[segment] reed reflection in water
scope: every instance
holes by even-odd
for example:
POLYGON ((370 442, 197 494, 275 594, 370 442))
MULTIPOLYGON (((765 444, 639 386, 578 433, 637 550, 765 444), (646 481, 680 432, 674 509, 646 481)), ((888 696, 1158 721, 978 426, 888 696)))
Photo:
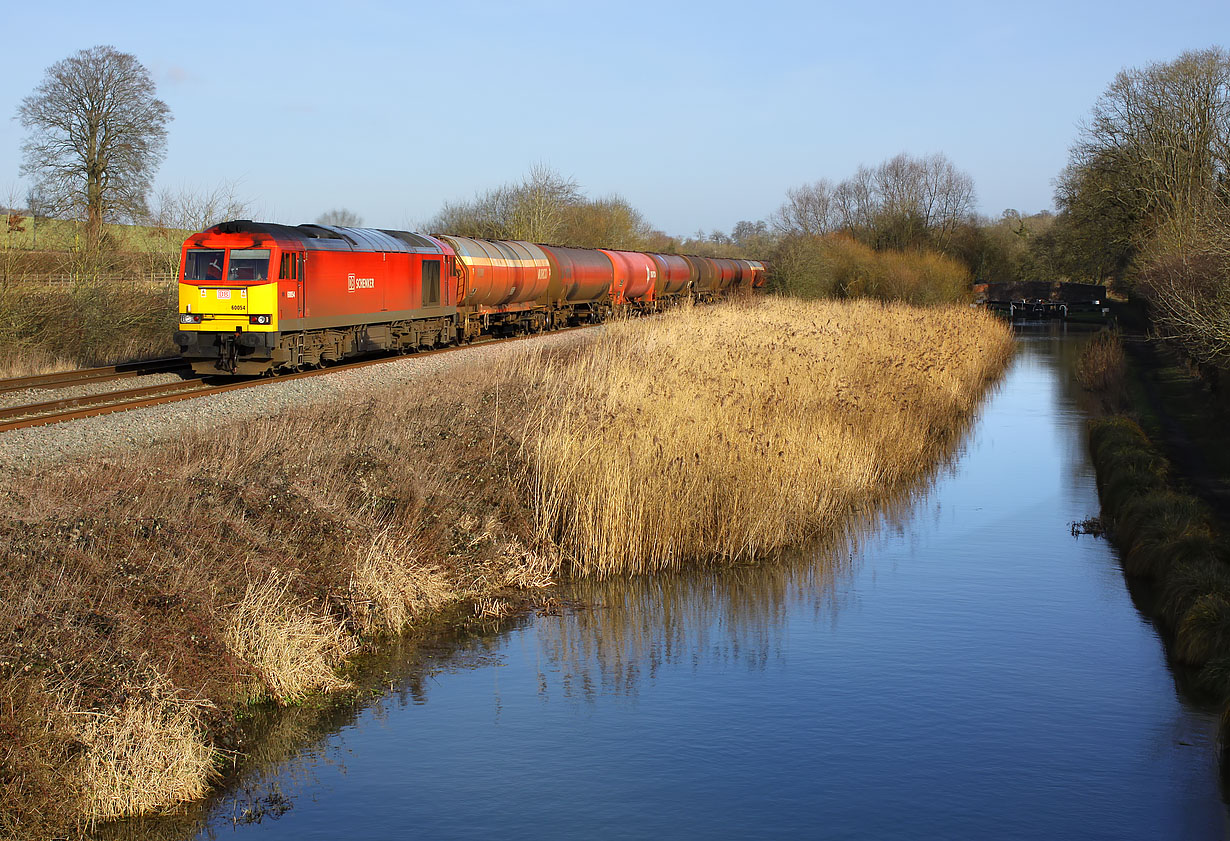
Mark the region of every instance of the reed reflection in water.
POLYGON ((877 526, 870 520, 852 527, 844 538, 817 544, 759 564, 699 572, 576 582, 560 589, 562 599, 580 604, 555 622, 538 622, 535 635, 541 655, 551 668, 539 670, 540 694, 591 702, 601 695, 636 696, 643 681, 654 681, 663 667, 684 665, 696 670, 712 665, 744 667, 748 671, 763 671, 770 662, 781 659, 790 620, 809 613, 816 622, 835 618, 852 597, 849 582, 855 571, 859 538, 877 526))

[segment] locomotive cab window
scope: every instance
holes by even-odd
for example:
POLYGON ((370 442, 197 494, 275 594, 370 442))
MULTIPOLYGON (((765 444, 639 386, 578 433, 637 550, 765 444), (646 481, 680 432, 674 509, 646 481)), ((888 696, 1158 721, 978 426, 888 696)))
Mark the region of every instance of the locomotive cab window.
POLYGON ((297 279, 297 264, 296 255, 292 253, 282 253, 280 261, 279 279, 297 279))
POLYGON ((440 301, 440 262, 436 260, 424 260, 422 264, 422 305, 438 305, 440 301))
POLYGON ((230 253, 230 259, 227 277, 231 281, 244 281, 267 280, 270 257, 270 251, 266 249, 233 249, 230 253))
POLYGON ((220 250, 208 250, 192 249, 187 252, 184 271, 184 280, 221 280, 223 276, 224 251, 220 250))

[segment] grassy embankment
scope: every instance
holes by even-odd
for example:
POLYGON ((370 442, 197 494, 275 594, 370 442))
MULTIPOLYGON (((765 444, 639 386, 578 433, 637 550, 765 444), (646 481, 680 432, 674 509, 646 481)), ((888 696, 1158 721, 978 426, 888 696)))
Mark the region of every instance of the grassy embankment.
POLYGON ((1222 743, 1225 752, 1230 724, 1230 544, 1226 539, 1226 498, 1218 484, 1226 482, 1230 455, 1224 436, 1224 422, 1202 383, 1165 349, 1135 343, 1135 352, 1127 356, 1119 338, 1108 332, 1091 341, 1076 370, 1082 385, 1099 396, 1105 415, 1091 422, 1090 442, 1104 515, 1120 550, 1125 575, 1149 581, 1156 596, 1150 609, 1166 636, 1171 657, 1192 673, 1194 686, 1209 700, 1224 705, 1222 743))
POLYGON ((412 389, 223 427, 144 451, 0 479, 0 732, 0 830, 14 834, 153 810, 201 796, 220 767, 247 748, 237 740, 236 713, 254 702, 289 704, 346 684, 348 656, 449 609, 497 616, 530 588, 575 574, 616 575, 749 559, 824 531, 918 479, 941 458, 1011 351, 1009 331, 988 316, 963 308, 924 310, 876 305, 771 301, 680 311, 663 318, 611 324, 592 343, 550 353, 510 352, 498 365, 433 376, 412 389))
POLYGON ((63 220, 38 220, 36 226, 25 218, 22 230, 0 232, 0 347, 5 349, 0 361, 0 379, 168 355, 175 351, 171 338, 176 289, 169 276, 176 271, 180 246, 188 232, 167 229, 124 225, 106 225, 107 251, 92 258, 82 252, 82 223, 63 220))
MULTIPOLYGON (((73 220, 22 217, 18 226, 21 230, 10 230, 6 223, 0 230, 0 251, 18 255, 25 254, 38 267, 45 269, 50 266, 46 261, 54 259, 51 255, 65 255, 80 251, 84 247, 85 223, 73 220)), ((110 249, 127 254, 145 253, 149 254, 160 253, 177 254, 185 238, 193 232, 155 226, 120 224, 104 224, 103 229, 104 244, 110 249)), ((0 223, 6 222, 6 217, 0 217, 0 223)))
POLYGON ((0 285, 0 346, 5 350, 0 360, 0 379, 172 355, 176 349, 172 341, 177 290, 174 284, 159 288, 103 282, 51 287, 26 284, 0 285))

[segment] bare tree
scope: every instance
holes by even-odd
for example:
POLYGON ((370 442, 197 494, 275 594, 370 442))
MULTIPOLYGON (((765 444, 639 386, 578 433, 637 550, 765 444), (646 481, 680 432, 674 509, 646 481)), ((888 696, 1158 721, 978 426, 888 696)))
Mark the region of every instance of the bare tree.
POLYGON ((945 249, 957 225, 971 218, 974 210, 975 196, 974 182, 972 176, 958 170, 944 155, 937 153, 922 159, 922 196, 921 211, 925 224, 933 233, 933 240, 941 250, 945 249))
POLYGON ((974 184, 970 176, 957 170, 945 156, 938 153, 922 158, 915 158, 903 153, 881 164, 874 172, 873 180, 882 227, 899 231, 917 228, 915 237, 926 236, 941 250, 946 246, 957 224, 972 215, 974 199, 974 184))
POLYGON ((103 223, 115 219, 144 217, 152 177, 165 154, 167 124, 171 118, 167 105, 155 96, 155 85, 147 69, 133 56, 106 46, 98 46, 79 52, 51 66, 33 94, 24 98, 16 113, 24 127, 33 130, 23 147, 23 172, 34 177, 47 201, 60 213, 86 217, 88 243, 94 248, 100 243, 103 223))
POLYGON ((834 231, 840 224, 834 185, 825 178, 787 191, 787 199, 771 218, 774 230, 783 235, 822 235, 834 231))
POLYGON ((872 169, 861 165, 852 176, 836 185, 824 179, 788 191, 786 201, 773 216, 773 226, 781 236, 811 236, 843 231, 879 246, 905 247, 927 243, 946 249, 957 226, 973 214, 974 188, 972 177, 959 171, 942 153, 916 158, 903 153, 872 169))
POLYGON ((346 208, 334 208, 320 215, 316 220, 316 224, 344 227, 360 227, 363 222, 362 218, 356 213, 346 208))
POLYGON ((447 203, 427 225, 432 230, 459 235, 499 239, 515 239, 536 242, 557 242, 564 232, 569 208, 582 203, 584 199, 575 180, 560 175, 544 165, 537 163, 520 183, 509 184, 481 193, 469 202, 447 203))
POLYGON ((154 206, 150 210, 147 220, 151 225, 173 231, 202 231, 220 222, 244 217, 250 213, 251 203, 238 195, 237 183, 227 181, 209 189, 194 189, 184 185, 177 188, 164 187, 155 194, 154 206))
POLYGON ((37 250, 37 235, 39 222, 49 217, 53 210, 40 187, 36 184, 28 189, 26 195, 26 205, 31 221, 31 227, 32 249, 37 250))
POLYGON ((1219 48, 1183 53, 1177 60, 1121 71, 1094 107, 1071 154, 1071 163, 1059 183, 1059 200, 1064 209, 1081 203, 1113 207, 1117 215, 1134 220, 1133 245, 1139 248, 1148 243, 1179 251, 1210 222, 1227 217, 1226 181, 1230 172, 1230 54, 1219 48))
POLYGON ((1170 253, 1151 260, 1142 271, 1138 283, 1153 304, 1152 321, 1155 334, 1179 345, 1195 360, 1230 370, 1230 257, 1223 246, 1197 248, 1186 254, 1170 253))
POLYGON ((605 198, 566 203, 562 208, 562 215, 556 232, 550 237, 535 240, 541 242, 551 242, 578 247, 638 250, 644 247, 652 232, 650 227, 641 214, 626 200, 618 195, 605 198))
POLYGON ((833 197, 840 229, 853 233, 860 233, 870 228, 877 211, 877 200, 873 172, 865 166, 860 165, 853 176, 843 181, 835 188, 833 197))
POLYGON ((159 244, 158 248, 149 254, 149 271, 156 273, 172 273, 177 270, 184 233, 203 231, 220 222, 250 216, 251 203, 238 195, 236 182, 224 182, 210 189, 196 189, 183 185, 177 188, 163 187, 156 192, 153 205, 144 221, 150 226, 152 235, 159 244))
POLYGON ((510 237, 533 242, 549 242, 557 239, 563 227, 566 209, 584 200, 574 179, 560 175, 542 163, 534 165, 520 185, 506 192, 505 199, 506 206, 505 215, 510 237))

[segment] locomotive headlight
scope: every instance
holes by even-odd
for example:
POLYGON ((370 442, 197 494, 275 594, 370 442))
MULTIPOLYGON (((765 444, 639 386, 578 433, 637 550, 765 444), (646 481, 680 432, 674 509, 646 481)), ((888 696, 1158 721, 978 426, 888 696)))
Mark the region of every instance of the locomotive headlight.
POLYGON ((250 315, 249 320, 250 324, 267 325, 271 323, 271 316, 267 315, 250 315))
POLYGON ((198 314, 185 313, 180 315, 180 323, 185 324, 193 324, 200 323, 202 319, 202 316, 198 314))

